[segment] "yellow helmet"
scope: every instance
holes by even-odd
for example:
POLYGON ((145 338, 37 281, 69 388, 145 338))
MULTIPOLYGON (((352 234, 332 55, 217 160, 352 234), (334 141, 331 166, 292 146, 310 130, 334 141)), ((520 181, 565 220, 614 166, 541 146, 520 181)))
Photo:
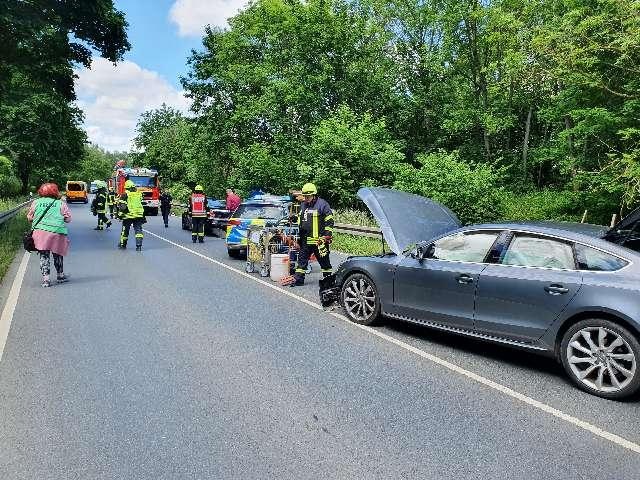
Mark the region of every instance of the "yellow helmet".
POLYGON ((126 180, 124 187, 128 190, 133 188, 134 190, 136 187, 136 186, 134 182, 130 180, 126 180))
POLYGON ((305 195, 317 195, 317 190, 316 186, 312 183, 306 183, 302 188, 302 194, 305 195))
POLYGON ((202 192, 204 190, 202 185, 199 185, 199 184, 195 186, 194 191, 198 192, 202 192))

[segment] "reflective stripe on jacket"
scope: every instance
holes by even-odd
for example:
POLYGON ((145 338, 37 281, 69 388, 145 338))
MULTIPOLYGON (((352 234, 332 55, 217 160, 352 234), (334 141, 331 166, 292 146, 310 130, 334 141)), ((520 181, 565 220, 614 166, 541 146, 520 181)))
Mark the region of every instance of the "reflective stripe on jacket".
POLYGON ((193 193, 190 198, 190 210, 193 217, 206 217, 206 195, 198 193, 193 193))
POLYGON ((334 223, 332 211, 328 203, 323 199, 317 198, 314 204, 310 206, 307 202, 303 202, 300 207, 300 213, 298 217, 298 222, 300 229, 300 233, 301 239, 305 238, 307 244, 316 244, 320 237, 328 236, 332 236, 334 223))

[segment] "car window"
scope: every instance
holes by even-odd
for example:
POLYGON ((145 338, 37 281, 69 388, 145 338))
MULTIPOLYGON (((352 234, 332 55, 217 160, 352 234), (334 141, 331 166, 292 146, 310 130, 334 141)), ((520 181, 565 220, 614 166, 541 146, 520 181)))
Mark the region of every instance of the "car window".
POLYGON ((451 261, 476 262, 483 262, 487 253, 495 241, 498 235, 498 232, 479 232, 477 233, 459 233, 442 238, 434 243, 435 249, 432 258, 451 261))
POLYGON ((70 191, 82 191, 84 190, 82 185, 80 184, 74 183, 70 183, 68 184, 67 185, 67 190, 70 191))
POLYGON ((555 239, 526 235, 516 234, 509 245, 501 263, 507 265, 550 268, 565 269, 575 269, 575 264, 572 248, 570 244, 555 239))
POLYGON ((613 271, 621 269, 628 264, 628 262, 618 257, 584 245, 576 244, 576 257, 578 261, 579 268, 583 270, 602 271, 613 271))

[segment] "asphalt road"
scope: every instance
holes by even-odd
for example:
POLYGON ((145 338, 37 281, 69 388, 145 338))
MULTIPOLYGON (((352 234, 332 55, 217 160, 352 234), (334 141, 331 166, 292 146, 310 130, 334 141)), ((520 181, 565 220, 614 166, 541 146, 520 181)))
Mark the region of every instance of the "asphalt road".
MULTIPOLYGON (((228 269, 243 270, 244 263, 228 258, 222 240, 209 237, 204 245, 192 245, 175 216, 166 230, 158 218, 150 218, 146 229, 167 240, 146 234, 143 253, 116 250, 118 231, 93 232, 94 220, 84 205, 73 205, 72 249, 64 264, 72 282, 41 289, 37 257, 30 258, 0 366, 0 479, 297 479, 458 478, 507 479, 638 479, 640 468, 640 454, 406 350, 399 345, 228 269)), ((551 359, 391 321, 375 330, 630 441, 640 444, 640 401, 616 402, 599 399, 575 389, 551 359)), ((293 293, 317 303, 317 273, 310 275, 308 285, 293 293)), ((1 289, 6 295, 15 265, 1 289)))

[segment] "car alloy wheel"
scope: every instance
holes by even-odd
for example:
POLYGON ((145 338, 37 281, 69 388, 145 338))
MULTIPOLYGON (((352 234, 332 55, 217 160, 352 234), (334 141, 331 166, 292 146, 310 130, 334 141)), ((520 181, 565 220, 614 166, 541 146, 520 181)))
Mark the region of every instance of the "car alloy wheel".
POLYGON ((640 387, 640 375, 638 375, 638 357, 640 353, 638 342, 627 330, 611 322, 603 320, 594 320, 581 322, 568 331, 562 344, 563 364, 576 383, 584 389, 597 395, 609 398, 620 398, 630 395, 640 387))
POLYGON ((349 318, 356 323, 367 325, 371 325, 377 322, 380 312, 380 305, 376 288, 372 281, 366 276, 362 274, 354 274, 348 278, 343 285, 342 290, 342 304, 349 318))

